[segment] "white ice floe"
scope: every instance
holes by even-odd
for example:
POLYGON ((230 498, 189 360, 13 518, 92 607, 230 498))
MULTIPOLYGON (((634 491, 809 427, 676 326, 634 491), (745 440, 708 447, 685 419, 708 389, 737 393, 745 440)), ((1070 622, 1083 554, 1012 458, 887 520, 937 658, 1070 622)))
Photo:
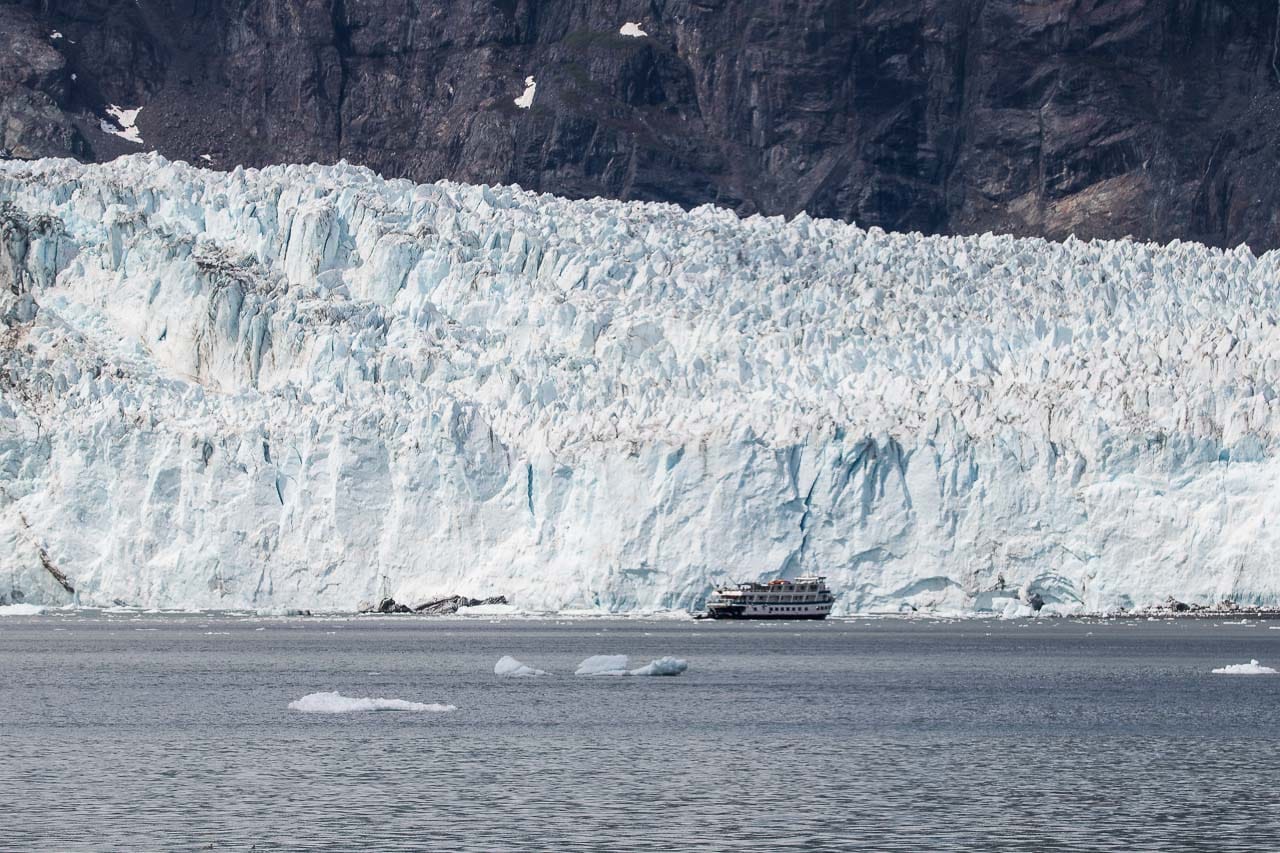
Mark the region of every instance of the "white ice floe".
POLYGON ((143 140, 136 125, 137 119, 142 107, 126 109, 113 104, 107 107, 106 112, 114 119, 115 125, 105 120, 101 121, 100 126, 103 131, 136 144, 142 144, 143 140))
POLYGON ((594 655, 583 660, 574 672, 576 676, 595 676, 600 675, 619 676, 629 674, 627 669, 629 660, 628 655, 594 655))
POLYGON ((514 100, 514 104, 519 108, 524 109, 529 109, 532 105, 536 91, 537 86, 534 76, 527 76, 525 79, 525 88, 522 94, 514 100))
POLYGON ((1277 670, 1273 668, 1260 665, 1258 660, 1254 659, 1246 664, 1235 664, 1213 669, 1212 672, 1216 674, 1243 675, 1256 675, 1277 674, 1277 670))
POLYGON ((214 171, 138 154, 95 166, 62 160, 0 162, 0 332, 0 464, 0 545, 6 578, 34 604, 61 604, 71 597, 44 564, 59 566, 83 603, 346 610, 385 591, 400 601, 504 595, 524 612, 590 609, 601 614, 698 607, 716 584, 816 571, 828 576, 840 614, 909 606, 921 613, 986 611, 1024 586, 1052 607, 1101 612, 1177 600, 1280 604, 1280 526, 1267 521, 1280 500, 1280 258, 1196 244, 898 235, 810 217, 742 217, 718 208, 560 199, 510 188, 388 180, 348 164, 214 171))
POLYGON ((632 676, 673 676, 680 675, 688 669, 688 664, 686 660, 665 656, 636 669, 629 671, 632 676))
POLYGON ((507 677, 525 677, 544 676, 548 674, 546 671, 528 666, 509 655, 503 657, 495 664, 494 671, 495 675, 507 677))
POLYGON ((199 155, 199 159, 200 159, 206 162, 212 162, 212 156, 208 154, 199 155))
POLYGON ((316 692, 289 703, 290 709, 306 713, 332 714, 377 711, 438 712, 449 712, 457 710, 454 705, 431 703, 420 703, 396 699, 372 698, 356 698, 346 697, 336 692, 316 692))
POLYGON ((50 39, 54 40, 63 39, 63 34, 59 31, 54 31, 49 35, 50 39))
POLYGON ((663 657, 636 669, 628 669, 629 655, 596 655, 587 658, 580 663, 574 674, 580 676, 671 676, 682 674, 688 667, 687 661, 671 657, 663 657))
POLYGON ((635 22, 626 22, 619 30, 620 35, 629 37, 638 38, 647 37, 648 33, 643 30, 641 23, 635 22))
POLYGON ((0 616, 31 616, 38 615, 44 612, 45 608, 37 605, 26 603, 17 603, 15 604, 0 605, 0 616))

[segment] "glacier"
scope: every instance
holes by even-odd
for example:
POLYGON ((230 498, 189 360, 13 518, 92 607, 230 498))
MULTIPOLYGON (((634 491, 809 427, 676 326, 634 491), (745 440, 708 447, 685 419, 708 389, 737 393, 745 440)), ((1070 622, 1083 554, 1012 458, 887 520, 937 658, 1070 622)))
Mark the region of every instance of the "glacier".
POLYGON ((696 608, 715 584, 820 572, 838 594, 837 612, 1002 610, 1017 592, 1040 594, 1049 609, 1097 611, 1164 601, 1280 604, 1278 415, 1280 256, 1191 244, 901 235, 806 217, 741 219, 722 209, 557 198, 509 188, 388 180, 346 163, 215 172, 141 153, 95 167, 62 160, 0 162, 0 595, 46 605, 122 602, 142 607, 351 609, 385 591, 408 603, 453 594, 506 597, 523 610, 696 608))

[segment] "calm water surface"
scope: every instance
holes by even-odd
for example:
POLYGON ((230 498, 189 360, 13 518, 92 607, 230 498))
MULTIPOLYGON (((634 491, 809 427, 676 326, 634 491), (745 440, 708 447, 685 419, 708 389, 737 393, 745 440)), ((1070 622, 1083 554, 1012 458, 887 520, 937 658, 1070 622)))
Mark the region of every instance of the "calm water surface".
POLYGON ((622 850, 1280 850, 1280 677, 1211 676, 1211 668, 1256 658, 1280 668, 1280 633, 1266 623, 1025 621, 1019 622, 874 620, 819 623, 723 623, 615 620, 497 622, 423 618, 305 619, 78 614, 0 619, 0 850, 622 850), (289 701, 320 690, 457 705, 457 712, 311 715, 288 710, 289 701), (578 661, 597 653, 628 653, 636 666, 667 653, 690 660, 681 678, 574 678, 578 661), (505 653, 557 674, 541 679, 498 679, 491 667, 505 653))

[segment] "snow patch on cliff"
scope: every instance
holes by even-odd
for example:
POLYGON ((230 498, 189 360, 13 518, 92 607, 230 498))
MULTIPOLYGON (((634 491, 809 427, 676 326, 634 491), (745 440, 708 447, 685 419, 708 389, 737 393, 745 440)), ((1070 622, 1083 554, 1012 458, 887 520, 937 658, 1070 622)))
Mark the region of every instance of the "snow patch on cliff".
POLYGON ((524 82, 525 88, 520 96, 517 97, 514 101, 515 106, 522 109, 527 109, 531 108, 536 92, 537 86, 534 76, 527 76, 524 82))
POLYGON ((138 116, 142 108, 125 109, 113 104, 107 107, 106 112, 115 121, 114 125, 104 120, 100 124, 103 131, 136 144, 142 144, 143 140, 136 125, 138 116))

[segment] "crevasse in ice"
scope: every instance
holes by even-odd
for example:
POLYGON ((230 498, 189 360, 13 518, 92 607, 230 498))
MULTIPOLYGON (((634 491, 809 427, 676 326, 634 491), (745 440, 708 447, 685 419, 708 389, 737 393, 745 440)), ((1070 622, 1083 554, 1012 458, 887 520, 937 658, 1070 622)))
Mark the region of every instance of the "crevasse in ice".
POLYGON ((145 606, 350 608, 387 590, 399 601, 503 594, 523 609, 692 607, 717 583, 819 571, 839 595, 838 610, 988 608, 1024 588, 1056 607, 1099 609, 1164 600, 1280 602, 1280 468, 1276 461, 1280 256, 1183 244, 922 237, 811 219, 747 218, 713 208, 558 199, 507 188, 388 181, 347 164, 212 172, 140 154, 95 167, 60 161, 0 162, 0 546, 11 585, 34 603, 60 603, 70 597, 48 567, 64 572, 83 602, 121 600, 145 606))

